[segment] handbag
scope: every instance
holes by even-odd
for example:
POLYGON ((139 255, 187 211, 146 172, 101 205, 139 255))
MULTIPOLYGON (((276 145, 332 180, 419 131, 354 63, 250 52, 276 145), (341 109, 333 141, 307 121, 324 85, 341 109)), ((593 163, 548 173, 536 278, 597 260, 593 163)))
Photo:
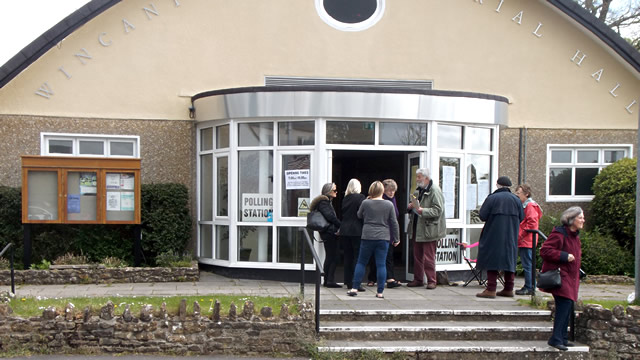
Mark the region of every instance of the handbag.
POLYGON ((558 269, 546 271, 538 274, 537 279, 537 287, 541 289, 548 290, 554 289, 558 288, 562 286, 561 275, 559 267, 558 269))
POLYGON ((313 210, 307 214, 307 228, 313 231, 323 232, 331 225, 326 219, 322 213, 316 210, 313 210))

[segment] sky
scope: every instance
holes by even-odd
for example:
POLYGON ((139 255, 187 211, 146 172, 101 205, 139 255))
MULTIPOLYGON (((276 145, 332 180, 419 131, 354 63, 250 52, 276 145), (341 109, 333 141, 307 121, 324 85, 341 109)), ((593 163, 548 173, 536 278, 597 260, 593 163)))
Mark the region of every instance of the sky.
MULTIPOLYGON (((88 2, 88 0, 0 0, 0 66, 4 64, 27 45, 56 24, 65 17, 88 2)), ((621 6, 626 4, 630 1, 638 1, 636 0, 615 0, 612 5, 621 6)))

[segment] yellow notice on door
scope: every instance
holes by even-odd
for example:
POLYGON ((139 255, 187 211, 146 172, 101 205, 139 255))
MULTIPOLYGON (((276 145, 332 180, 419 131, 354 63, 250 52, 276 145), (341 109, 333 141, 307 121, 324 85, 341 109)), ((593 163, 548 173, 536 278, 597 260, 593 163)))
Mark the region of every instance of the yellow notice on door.
POLYGON ((298 217, 306 217, 309 212, 309 208, 310 198, 298 198, 298 217))

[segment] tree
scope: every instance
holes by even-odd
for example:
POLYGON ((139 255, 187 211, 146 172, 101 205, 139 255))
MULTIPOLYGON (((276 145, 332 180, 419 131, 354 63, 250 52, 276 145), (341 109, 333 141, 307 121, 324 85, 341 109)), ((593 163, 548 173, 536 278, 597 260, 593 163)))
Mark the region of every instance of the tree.
POLYGON ((640 51, 640 0, 573 0, 576 2, 628 41, 631 45, 640 51))

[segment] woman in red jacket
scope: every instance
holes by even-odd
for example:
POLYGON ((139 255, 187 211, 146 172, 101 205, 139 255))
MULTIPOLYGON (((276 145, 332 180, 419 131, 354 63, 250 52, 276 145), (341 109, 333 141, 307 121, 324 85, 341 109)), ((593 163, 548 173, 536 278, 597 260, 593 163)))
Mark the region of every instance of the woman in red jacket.
POLYGON ((518 239, 518 251, 523 269, 525 282, 523 287, 515 292, 516 295, 533 295, 533 289, 531 276, 532 272, 532 242, 533 234, 526 231, 530 229, 537 230, 539 226, 539 221, 542 216, 542 211, 540 207, 532 198, 531 187, 526 184, 521 184, 516 188, 515 195, 519 197, 524 209, 524 220, 520 223, 518 239))
POLYGON ((582 209, 576 206, 565 210, 561 217, 562 226, 555 227, 541 248, 540 253, 543 260, 542 272, 560 268, 562 283, 560 288, 545 290, 553 295, 555 303, 555 312, 553 332, 547 344, 560 350, 566 351, 568 346, 574 346, 568 341, 567 330, 573 306, 578 297, 579 283, 579 271, 581 263, 581 244, 578 234, 583 227, 585 221, 582 209))

